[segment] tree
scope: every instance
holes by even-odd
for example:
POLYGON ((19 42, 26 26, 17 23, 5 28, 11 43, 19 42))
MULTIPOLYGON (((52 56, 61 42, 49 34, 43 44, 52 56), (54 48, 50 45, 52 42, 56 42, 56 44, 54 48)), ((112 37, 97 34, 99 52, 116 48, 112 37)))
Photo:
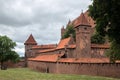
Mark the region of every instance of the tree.
POLYGON ((19 55, 13 50, 16 45, 16 43, 11 40, 11 39, 6 36, 0 36, 0 58, 1 70, 4 69, 5 65, 4 67, 4 62, 11 60, 13 62, 15 62, 19 60, 19 55))
POLYGON ((120 25, 119 27, 120 23, 120 0, 93 0, 93 1, 92 5, 89 6, 89 10, 90 14, 89 14, 96 22, 96 31, 102 36, 107 36, 111 44, 110 51, 108 51, 107 55, 109 56, 112 61, 114 61, 120 59, 120 51, 119 53, 120 49, 119 47, 120 45, 120 25), (115 56, 112 56, 113 55, 115 56))
POLYGON ((100 44, 104 44, 105 42, 105 38, 96 32, 91 38, 91 43, 100 44))
POLYGON ((72 34, 72 35, 75 40, 75 31, 73 26, 72 25, 68 25, 64 34, 62 38, 62 39, 70 37, 70 34, 72 34))

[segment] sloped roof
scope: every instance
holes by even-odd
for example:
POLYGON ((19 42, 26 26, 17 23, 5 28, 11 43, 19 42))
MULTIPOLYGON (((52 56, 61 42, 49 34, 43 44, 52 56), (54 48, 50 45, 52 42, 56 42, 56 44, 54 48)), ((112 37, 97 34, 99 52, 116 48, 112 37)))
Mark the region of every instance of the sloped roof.
POLYGON ((59 54, 46 54, 40 55, 35 58, 29 58, 29 60, 40 61, 52 62, 56 62, 59 58, 60 57, 64 55, 63 53, 59 54))
POLYGON ((68 45, 68 48, 76 48, 76 44, 70 44, 72 45, 68 45))
POLYGON ((38 53, 40 52, 41 53, 54 51, 57 49, 46 49, 44 50, 39 50, 38 53))
POLYGON ((27 40, 26 40, 24 44, 26 45, 27 44, 33 44, 37 45, 37 44, 32 34, 31 34, 27 40))
POLYGON ((69 38, 67 38, 60 40, 60 41, 56 49, 60 49, 65 48, 65 45, 68 45, 70 40, 70 36, 69 38))
MULTIPOLYGON (((51 62, 61 62, 74 63, 109 63, 110 62, 109 58, 59 58, 65 54, 43 54, 45 55, 40 55, 35 58, 30 58, 27 60, 38 61, 51 62)), ((118 61, 118 63, 119 63, 119 62, 118 61)))
POLYGON ((66 44, 67 46, 67 48, 72 48, 72 49, 76 48, 76 45, 74 44, 69 44, 71 37, 68 37, 70 38, 66 38, 61 40, 60 41, 57 47, 55 48, 47 49, 43 50, 39 50, 38 53, 40 52, 40 53, 44 52, 48 52, 55 51, 56 50, 65 48, 66 44))
POLYGON ((86 18, 93 29, 95 26, 95 22, 89 15, 89 11, 87 10, 84 14, 86 18))
POLYGON ((83 12, 82 12, 80 16, 76 19, 75 20, 73 24, 76 28, 77 27, 81 25, 90 26, 90 25, 88 21, 83 12))
POLYGON ((58 55, 56 54, 52 55, 48 54, 46 55, 42 55, 38 56, 35 58, 29 58, 29 60, 42 61, 43 61, 56 62, 58 58, 58 55))

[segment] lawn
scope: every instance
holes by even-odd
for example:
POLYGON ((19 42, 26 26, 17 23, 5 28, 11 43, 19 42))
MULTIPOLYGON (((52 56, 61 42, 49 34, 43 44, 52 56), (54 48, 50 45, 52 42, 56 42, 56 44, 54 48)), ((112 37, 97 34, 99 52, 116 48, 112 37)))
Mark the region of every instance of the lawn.
POLYGON ((1 70, 0 71, 0 80, 120 80, 120 79, 111 78, 103 77, 95 77, 91 76, 79 75, 73 75, 59 74, 49 74, 37 72, 31 70, 27 68, 13 68, 15 69, 1 70))

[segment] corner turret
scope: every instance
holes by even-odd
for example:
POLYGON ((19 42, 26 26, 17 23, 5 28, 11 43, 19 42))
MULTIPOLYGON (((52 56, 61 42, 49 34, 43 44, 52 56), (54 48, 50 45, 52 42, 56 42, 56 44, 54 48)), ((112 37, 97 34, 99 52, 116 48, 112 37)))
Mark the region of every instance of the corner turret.
POLYGON ((66 29, 64 27, 64 25, 61 29, 61 40, 64 34, 66 29))
POLYGON ((75 20, 74 25, 76 33, 76 58, 78 58, 83 57, 81 58, 86 57, 91 57, 91 52, 90 54, 91 50, 91 46, 90 48, 91 44, 91 38, 90 40, 91 34, 91 32, 90 34, 91 30, 91 27, 86 18, 84 15, 83 11, 80 16, 75 20))
POLYGON ((34 38, 32 34, 31 34, 27 40, 26 40, 24 44, 25 46, 25 57, 26 67, 27 65, 27 59, 33 57, 32 50, 31 50, 33 46, 37 45, 37 43, 34 38))

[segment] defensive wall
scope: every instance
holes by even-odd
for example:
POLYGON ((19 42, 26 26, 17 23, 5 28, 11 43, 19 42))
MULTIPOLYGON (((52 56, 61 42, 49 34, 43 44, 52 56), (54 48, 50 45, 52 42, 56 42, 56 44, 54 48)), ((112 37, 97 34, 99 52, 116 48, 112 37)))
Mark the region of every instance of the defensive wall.
POLYGON ((41 61, 29 60, 28 63, 28 67, 31 69, 45 73, 53 73, 57 74, 55 73, 62 74, 74 74, 85 75, 100 76, 111 77, 115 77, 120 78, 120 63, 82 63, 66 62, 53 62, 41 61))

